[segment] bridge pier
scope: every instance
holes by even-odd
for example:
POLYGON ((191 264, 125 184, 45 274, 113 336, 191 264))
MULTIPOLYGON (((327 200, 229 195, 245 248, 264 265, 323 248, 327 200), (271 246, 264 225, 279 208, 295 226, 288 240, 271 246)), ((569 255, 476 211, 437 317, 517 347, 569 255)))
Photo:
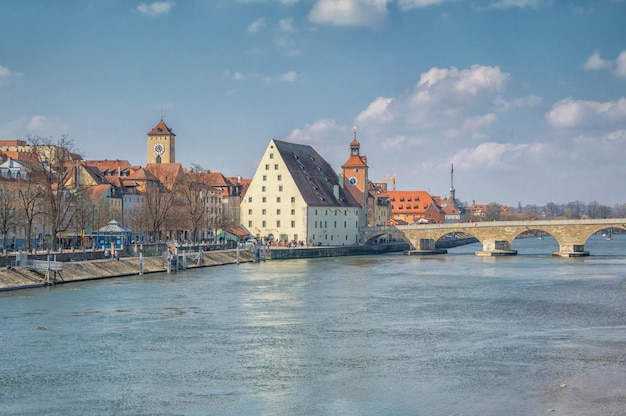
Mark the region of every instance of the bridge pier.
POLYGON ((568 257, 583 257, 591 255, 589 252, 584 250, 584 244, 560 244, 558 251, 551 252, 553 256, 568 257))
POLYGON ((442 254, 446 254, 448 250, 444 249, 440 249, 436 248, 436 240, 429 238, 422 238, 418 239, 411 239, 411 245, 416 249, 404 251, 404 254, 409 255, 419 255, 442 254))
POLYGON ((475 252, 475 255, 480 256, 511 256, 517 254, 517 250, 511 250, 510 242, 506 240, 487 239, 482 241, 483 249, 484 250, 475 252))

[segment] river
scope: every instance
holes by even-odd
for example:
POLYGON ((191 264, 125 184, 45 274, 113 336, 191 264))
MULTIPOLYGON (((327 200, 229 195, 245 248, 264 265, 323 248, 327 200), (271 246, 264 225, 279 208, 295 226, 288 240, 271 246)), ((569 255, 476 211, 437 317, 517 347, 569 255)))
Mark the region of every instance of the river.
POLYGON ((385 255, 275 261, 196 269, 177 274, 154 274, 0 293, 0 415, 546 415, 626 415, 626 236, 617 235, 610 241, 595 235, 585 245, 591 257, 567 259, 550 256, 557 244, 552 238, 515 240, 512 247, 520 253, 514 257, 490 258, 473 256, 478 244, 457 248, 442 256, 385 255))

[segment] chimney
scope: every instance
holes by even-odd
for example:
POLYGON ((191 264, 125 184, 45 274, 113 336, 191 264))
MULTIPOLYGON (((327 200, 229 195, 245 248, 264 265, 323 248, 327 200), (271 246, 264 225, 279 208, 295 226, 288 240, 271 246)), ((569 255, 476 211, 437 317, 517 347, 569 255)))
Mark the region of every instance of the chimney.
POLYGON ((339 187, 341 187, 337 184, 333 185, 333 193, 336 200, 339 200, 339 187))

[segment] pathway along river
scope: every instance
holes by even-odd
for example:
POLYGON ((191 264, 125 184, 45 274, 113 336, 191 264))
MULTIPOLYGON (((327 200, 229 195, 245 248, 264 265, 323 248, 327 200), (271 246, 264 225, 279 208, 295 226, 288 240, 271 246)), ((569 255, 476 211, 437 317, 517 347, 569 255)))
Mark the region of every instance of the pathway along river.
POLYGON ((208 268, 173 275, 157 274, 0 293, 0 415, 542 415, 552 411, 561 415, 626 415, 626 236, 615 236, 611 242, 596 235, 585 245, 593 256, 580 259, 553 258, 549 253, 557 247, 552 238, 515 240, 513 248, 521 254, 507 258, 479 258, 472 254, 481 247, 477 244, 451 250, 447 255, 432 257, 391 255, 279 261, 208 268))

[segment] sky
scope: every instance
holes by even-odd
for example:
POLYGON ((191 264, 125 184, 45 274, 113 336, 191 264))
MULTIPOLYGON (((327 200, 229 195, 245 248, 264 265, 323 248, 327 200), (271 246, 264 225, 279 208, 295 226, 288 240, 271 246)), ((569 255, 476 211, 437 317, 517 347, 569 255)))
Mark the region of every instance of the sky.
POLYGON ((593 201, 612 206, 626 201, 626 0, 174 0, 153 2, 128 0, 0 1, 0 139, 25 139, 28 135, 57 138, 66 134, 86 159, 124 159, 135 165, 146 165, 147 134, 162 118, 176 135, 176 159, 186 167, 195 165, 230 176, 252 177, 271 138, 310 145, 338 171, 348 159, 355 126, 362 156, 366 155, 371 181, 396 176, 398 190, 425 190, 446 197, 453 182, 457 198, 471 204, 496 202, 510 206, 593 201))

